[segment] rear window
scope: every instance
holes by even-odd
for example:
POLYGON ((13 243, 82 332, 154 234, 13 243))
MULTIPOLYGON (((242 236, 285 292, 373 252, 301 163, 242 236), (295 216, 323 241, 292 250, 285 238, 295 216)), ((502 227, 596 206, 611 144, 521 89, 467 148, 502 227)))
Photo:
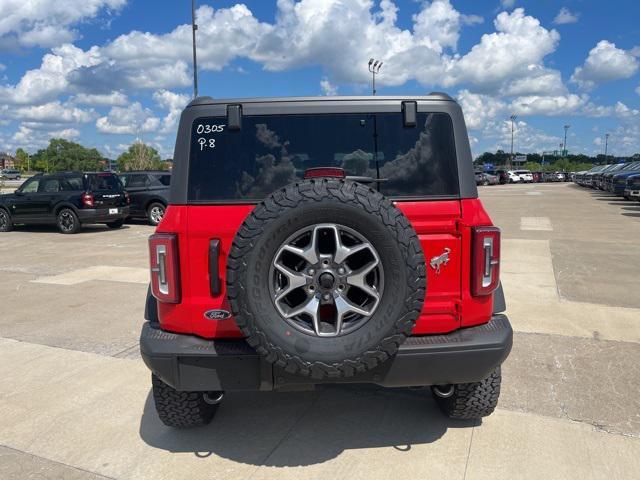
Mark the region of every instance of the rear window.
POLYGON ((122 184, 118 177, 112 174, 95 174, 89 176, 89 181, 90 189, 95 191, 100 190, 109 190, 118 191, 122 189, 122 184))
POLYGON ((451 196, 459 193, 454 135, 452 121, 449 115, 442 113, 418 113, 416 127, 404 127, 401 113, 378 113, 374 114, 336 114, 243 116, 241 130, 228 130, 225 117, 198 118, 192 125, 191 151, 188 196, 191 201, 261 200, 275 190, 302 178, 306 169, 317 167, 342 167, 348 176, 379 178, 379 190, 385 195, 395 197, 451 196))

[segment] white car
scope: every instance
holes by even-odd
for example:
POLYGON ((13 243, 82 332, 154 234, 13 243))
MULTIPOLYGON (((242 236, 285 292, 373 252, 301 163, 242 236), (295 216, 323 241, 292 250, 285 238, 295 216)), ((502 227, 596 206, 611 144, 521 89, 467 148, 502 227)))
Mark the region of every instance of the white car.
POLYGON ((520 176, 513 171, 507 171, 508 179, 508 183, 517 183, 521 182, 521 180, 520 176))
POLYGON ((513 172, 519 176, 521 181, 524 183, 529 183, 533 182, 533 176, 530 170, 517 170, 513 172))

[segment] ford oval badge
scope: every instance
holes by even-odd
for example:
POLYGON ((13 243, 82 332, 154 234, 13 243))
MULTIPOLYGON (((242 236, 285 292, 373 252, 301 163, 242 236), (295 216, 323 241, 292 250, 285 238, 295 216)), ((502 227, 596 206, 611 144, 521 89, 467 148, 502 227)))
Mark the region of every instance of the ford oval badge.
POLYGON ((215 309, 217 310, 209 310, 204 313, 205 318, 209 319, 210 320, 222 320, 227 319, 231 317, 231 313, 228 311, 215 309))

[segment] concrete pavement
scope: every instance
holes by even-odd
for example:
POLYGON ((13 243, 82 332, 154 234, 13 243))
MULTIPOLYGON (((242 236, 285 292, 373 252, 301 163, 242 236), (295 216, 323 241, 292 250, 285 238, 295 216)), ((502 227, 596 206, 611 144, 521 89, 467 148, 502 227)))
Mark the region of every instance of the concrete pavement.
POLYGON ((254 479, 283 478, 467 478, 632 479, 640 469, 640 305, 630 289, 640 270, 640 217, 627 215, 636 204, 618 202, 613 197, 565 184, 491 186, 480 190, 486 208, 503 231, 502 279, 515 334, 513 351, 503 368, 503 388, 498 411, 481 422, 456 422, 443 418, 428 392, 417 390, 341 387, 323 387, 314 391, 228 394, 210 427, 189 431, 174 431, 161 425, 152 407, 149 372, 137 356, 137 341, 146 287, 140 279, 146 266, 146 238, 152 228, 133 224, 117 232, 96 226, 77 236, 63 236, 48 228, 24 229, 0 236, 0 422, 0 478, 189 478, 254 479))

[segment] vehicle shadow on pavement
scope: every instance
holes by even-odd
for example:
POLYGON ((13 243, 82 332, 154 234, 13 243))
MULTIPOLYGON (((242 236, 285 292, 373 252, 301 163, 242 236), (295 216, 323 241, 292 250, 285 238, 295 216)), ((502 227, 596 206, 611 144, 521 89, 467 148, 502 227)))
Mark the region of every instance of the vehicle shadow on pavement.
POLYGON ((192 452, 199 457, 209 457, 213 455, 246 464, 281 467, 319 464, 333 459, 346 450, 369 448, 392 447, 400 451, 410 451, 414 445, 431 443, 440 439, 449 428, 468 428, 479 425, 481 421, 455 421, 447 418, 439 411, 428 389, 386 389, 374 386, 331 386, 318 387, 317 391, 299 392, 265 392, 231 393, 225 397, 211 424, 205 427, 189 430, 176 430, 162 425, 156 413, 152 396, 148 395, 140 425, 140 437, 150 446, 173 452, 192 452))
MULTIPOLYGON (((59 233, 59 231, 55 225, 18 225, 14 227, 14 231, 37 233, 59 233)), ((84 225, 73 235, 80 235, 90 233, 124 230, 131 227, 124 225, 118 229, 113 229, 109 228, 105 225, 93 224, 88 225, 84 225)))

